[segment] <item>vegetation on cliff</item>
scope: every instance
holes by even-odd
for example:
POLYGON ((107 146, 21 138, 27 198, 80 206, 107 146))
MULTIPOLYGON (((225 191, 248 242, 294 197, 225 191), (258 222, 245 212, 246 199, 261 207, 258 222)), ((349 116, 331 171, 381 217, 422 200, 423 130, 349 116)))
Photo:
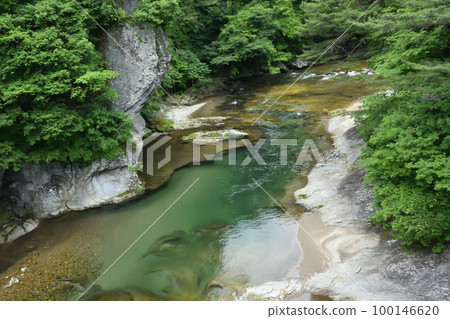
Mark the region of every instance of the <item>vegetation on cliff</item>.
POLYGON ((366 98, 365 109, 356 116, 357 122, 361 125, 360 132, 368 144, 363 156, 362 164, 366 170, 368 181, 375 186, 373 191, 378 211, 371 221, 379 222, 389 229, 394 238, 401 239, 404 245, 420 248, 431 247, 436 252, 441 251, 450 239, 450 105, 448 85, 450 66, 448 61, 450 33, 448 26, 450 22, 450 11, 445 1, 395 1, 395 7, 386 7, 365 27, 370 28, 373 35, 372 43, 379 48, 380 54, 374 56, 370 61, 380 79, 384 80, 390 89, 390 94, 381 94, 366 98))
MULTIPOLYGON (((108 82, 118 74, 108 69, 102 56, 95 48, 96 39, 95 35, 96 25, 73 1, 43 0, 26 1, 8 0, 0 3, 0 168, 6 169, 11 167, 18 170, 24 162, 40 163, 53 161, 70 162, 82 164, 101 158, 113 158, 121 153, 124 142, 130 137, 131 123, 125 114, 111 110, 109 106, 115 92, 108 87, 108 82)), ((115 9, 108 1, 99 6, 90 0, 80 1, 88 9, 90 14, 103 24, 107 25, 117 20, 115 9)))

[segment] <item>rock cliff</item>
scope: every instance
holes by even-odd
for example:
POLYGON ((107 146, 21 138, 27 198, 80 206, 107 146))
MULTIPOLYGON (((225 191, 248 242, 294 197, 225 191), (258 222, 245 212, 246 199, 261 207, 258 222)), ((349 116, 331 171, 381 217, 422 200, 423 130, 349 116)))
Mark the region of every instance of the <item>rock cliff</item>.
MULTIPOLYGON (((113 160, 98 160, 85 167, 76 167, 70 163, 63 165, 52 163, 45 165, 26 164, 19 172, 7 171, 0 175, 0 184, 2 188, 3 198, 7 198, 16 215, 23 215, 32 213, 39 219, 52 217, 72 210, 81 210, 122 201, 134 195, 134 191, 140 187, 140 182, 137 175, 129 169, 130 160, 125 154, 113 160)), ((115 89, 119 96, 114 102, 112 107, 129 115, 134 121, 133 135, 134 153, 131 164, 136 164, 137 156, 142 149, 142 136, 144 135, 145 123, 140 113, 144 103, 156 90, 169 66, 171 55, 167 49, 168 41, 166 34, 161 30, 150 25, 126 25, 109 27, 99 48, 104 55, 110 69, 120 74, 111 83, 111 87, 115 89)), ((130 0, 118 2, 120 6, 128 13, 133 11, 138 1, 130 0)), ((11 239, 14 229, 3 230, 3 235, 8 232, 11 239)))

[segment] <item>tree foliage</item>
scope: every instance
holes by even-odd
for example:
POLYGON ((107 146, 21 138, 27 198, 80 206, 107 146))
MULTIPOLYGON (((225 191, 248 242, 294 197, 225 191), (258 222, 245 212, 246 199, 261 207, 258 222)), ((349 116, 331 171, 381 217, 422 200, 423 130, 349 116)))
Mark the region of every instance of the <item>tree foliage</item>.
POLYGON ((301 16, 298 6, 300 1, 286 0, 247 0, 235 1, 213 0, 187 0, 183 1, 175 0, 165 0, 149 1, 143 0, 140 5, 140 9, 133 14, 134 20, 141 22, 147 21, 158 24, 164 27, 169 36, 173 58, 171 66, 163 84, 168 89, 183 90, 189 87, 202 87, 210 83, 209 75, 221 73, 232 77, 237 76, 246 77, 258 74, 265 70, 271 73, 276 73, 280 72, 279 63, 291 60, 301 51, 300 28, 301 24, 300 20, 301 16), (170 14, 161 15, 164 10, 154 9, 168 7, 170 2, 170 14))
POLYGON ((379 4, 373 6, 368 10, 374 0, 313 0, 311 1, 303 1, 300 7, 304 14, 303 23, 301 29, 301 35, 305 43, 302 58, 309 60, 314 60, 320 56, 327 47, 336 40, 335 45, 328 50, 322 57, 320 63, 336 60, 342 58, 346 58, 360 42, 364 42, 369 32, 363 28, 368 19, 379 11, 379 4), (346 30, 346 34, 339 38, 346 30))
MULTIPOLYGON (((131 123, 125 114, 109 109, 110 101, 116 94, 106 84, 118 74, 107 69, 102 56, 95 48, 93 33, 96 24, 72 1, 48 0, 37 0, 29 2, 15 1, 13 6, 10 1, 1 1, 2 13, 0 19, 0 167, 5 169, 11 167, 17 169, 25 162, 71 161, 80 165, 102 157, 112 158, 120 154, 123 142, 130 137, 131 123)), ((116 16, 116 11, 111 1, 104 1, 100 6, 92 1, 79 1, 87 8, 93 8, 90 14, 106 25, 113 22, 116 16)))
POLYGON ((174 19, 181 14, 180 5, 180 0, 140 0, 139 5, 136 11, 132 14, 131 19, 134 23, 145 22, 149 22, 155 25, 166 27, 172 23, 174 19))
POLYGON ((374 185, 375 204, 379 210, 371 219, 391 230, 391 234, 405 245, 419 248, 430 247, 436 252, 441 251, 450 239, 450 106, 448 85, 449 67, 447 59, 450 32, 444 21, 448 14, 447 8, 429 20, 423 19, 443 1, 420 2, 414 1, 392 1, 396 6, 385 8, 378 17, 374 17, 369 21, 376 34, 391 23, 393 27, 382 37, 378 36, 372 40, 382 53, 375 55, 370 62, 379 76, 380 80, 384 80, 391 89, 390 94, 380 94, 367 98, 364 104, 365 108, 356 115, 357 122, 361 125, 359 131, 368 144, 363 156, 362 164, 366 169, 368 181, 374 185), (414 12, 415 19, 411 21, 411 12, 414 12))
POLYGON ((266 67, 270 73, 280 73, 279 62, 291 61, 296 53, 300 53, 300 17, 290 0, 276 0, 274 1, 252 1, 239 10, 236 15, 230 17, 228 22, 221 31, 217 40, 213 42, 214 50, 211 63, 219 67, 226 66, 232 76, 240 74, 246 75, 251 74, 262 67, 266 67))

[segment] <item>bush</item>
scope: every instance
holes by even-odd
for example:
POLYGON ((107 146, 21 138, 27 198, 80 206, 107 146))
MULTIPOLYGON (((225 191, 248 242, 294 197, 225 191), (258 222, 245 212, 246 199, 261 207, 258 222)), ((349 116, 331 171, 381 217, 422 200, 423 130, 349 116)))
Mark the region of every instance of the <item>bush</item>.
POLYGON ((240 76, 250 76, 258 73, 265 67, 270 74, 280 73, 279 63, 288 61, 301 51, 300 26, 300 16, 294 7, 291 1, 283 0, 277 0, 272 3, 265 1, 252 1, 243 7, 234 15, 230 17, 229 21, 222 29, 217 40, 213 43, 212 58, 211 63, 217 67, 228 69, 231 77, 240 76))
POLYGON ((373 57, 369 62, 378 75, 378 81, 384 81, 390 89, 388 94, 378 94, 365 99, 365 109, 355 114, 360 133, 367 142, 367 147, 362 156, 361 165, 366 169, 368 181, 374 185, 374 196, 377 213, 371 219, 389 229, 393 237, 401 240, 403 245, 421 249, 430 247, 434 252, 441 252, 450 240, 450 118, 448 82, 450 67, 446 59, 450 34, 448 27, 441 24, 446 14, 444 0, 435 0, 431 2, 398 0, 395 6, 387 7, 381 11, 380 16, 370 19, 365 27, 373 30, 370 36, 375 47, 383 48, 383 52, 373 57))
POLYGON ((445 243, 450 240, 450 167, 449 156, 450 134, 448 96, 443 96, 437 101, 422 101, 420 93, 407 92, 403 91, 392 97, 380 95, 367 99, 365 103, 367 110, 357 115, 358 123, 363 125, 360 131, 368 142, 367 148, 363 154, 361 164, 366 170, 368 179, 374 186, 375 205, 379 209, 372 221, 379 222, 392 232, 394 238, 401 239, 406 246, 426 247, 431 246, 435 252, 441 251, 445 243))
POLYGON ((148 128, 161 132, 167 132, 173 129, 173 121, 166 118, 161 114, 161 107, 163 104, 163 99, 164 95, 163 90, 159 89, 154 96, 151 97, 145 104, 141 112, 142 116, 146 122, 148 128))

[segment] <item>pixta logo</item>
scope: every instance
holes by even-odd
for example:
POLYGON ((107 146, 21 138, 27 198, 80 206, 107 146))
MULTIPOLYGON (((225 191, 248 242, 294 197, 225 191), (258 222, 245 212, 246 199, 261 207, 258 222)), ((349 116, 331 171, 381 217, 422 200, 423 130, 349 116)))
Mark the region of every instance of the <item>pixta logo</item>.
MULTIPOLYGON (((259 153, 259 151, 263 145, 267 143, 268 139, 259 139, 253 144, 247 139, 240 140, 249 154, 239 165, 246 166, 253 160, 259 165, 268 165, 259 153)), ((301 150, 294 164, 300 166, 307 162, 314 161, 310 154, 312 154, 316 162, 321 163, 323 159, 316 145, 312 139, 307 139, 304 142, 301 150)), ((215 160, 223 160, 224 145, 222 141, 215 144, 216 149, 215 153, 209 154, 201 154, 201 146, 193 143, 193 165, 200 165, 202 155, 204 159, 208 161, 215 160)), ((279 165, 288 165, 288 146, 297 146, 299 142, 295 139, 270 139, 269 144, 271 146, 280 147, 279 165)), ((228 158, 228 164, 232 166, 237 165, 236 152, 237 140, 228 140, 229 155, 228 158)))
MULTIPOLYGON (((271 147, 279 147, 280 156, 279 161, 279 165, 288 165, 288 147, 298 146, 298 139, 259 139, 253 143, 247 139, 241 139, 239 140, 231 139, 226 141, 228 144, 228 165, 232 166, 239 165, 244 166, 248 165, 253 161, 262 166, 268 165, 259 152, 262 146, 267 144, 271 147), (236 151, 238 148, 238 141, 240 147, 245 149, 248 154, 241 163, 237 163, 236 151)), ((143 148, 137 157, 134 151, 132 143, 127 143, 127 156, 129 160, 129 165, 133 167, 132 163, 138 163, 134 166, 140 171, 152 176, 155 174, 155 170, 159 170, 171 161, 171 146, 166 144, 172 139, 169 135, 163 135, 154 134, 143 140, 143 148)), ((215 150, 206 155, 202 150, 202 145, 197 144, 194 139, 192 146, 192 159, 193 165, 200 165, 203 159, 207 161, 218 160, 223 160, 224 149, 224 141, 214 142, 215 150)), ((322 163, 323 159, 316 145, 312 139, 307 139, 304 142, 294 164, 300 166, 304 165, 305 162, 310 162, 314 160, 318 163, 322 163)))
POLYGON ((137 162, 136 168, 140 171, 151 176, 153 176, 155 172, 155 166, 159 170, 171 161, 171 149, 170 145, 166 146, 164 153, 164 157, 158 161, 157 165, 155 165, 155 155, 156 151, 163 147, 167 143, 172 139, 170 136, 164 135, 153 134, 143 140, 143 146, 142 150, 137 157, 137 161, 135 158, 135 153, 133 143, 127 141, 127 157, 129 166, 135 166, 132 164, 137 162))

